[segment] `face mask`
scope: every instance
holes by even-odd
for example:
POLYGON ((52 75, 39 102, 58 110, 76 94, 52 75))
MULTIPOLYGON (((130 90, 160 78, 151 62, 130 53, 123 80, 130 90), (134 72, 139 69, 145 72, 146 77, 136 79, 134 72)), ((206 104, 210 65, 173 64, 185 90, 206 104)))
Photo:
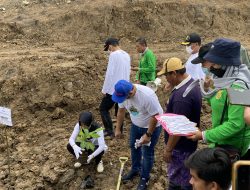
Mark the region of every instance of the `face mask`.
POLYGON ((206 76, 208 76, 210 73, 208 68, 202 67, 202 69, 206 76))
POLYGON ((225 73, 226 70, 225 70, 221 68, 214 68, 212 65, 210 68, 210 72, 217 76, 217 77, 222 78, 225 73))
POLYGON ((186 46, 186 50, 188 54, 192 54, 192 50, 193 51, 191 47, 192 46, 186 46))

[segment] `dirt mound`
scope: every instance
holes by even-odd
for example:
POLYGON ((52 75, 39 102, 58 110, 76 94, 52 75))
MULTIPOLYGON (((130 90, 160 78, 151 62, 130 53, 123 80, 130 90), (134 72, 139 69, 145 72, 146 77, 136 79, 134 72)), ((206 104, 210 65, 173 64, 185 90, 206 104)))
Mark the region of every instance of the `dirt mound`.
MULTIPOLYGON (((248 1, 213 1, 205 2, 196 0, 186 1, 170 1, 114 0, 104 1, 76 0, 72 1, 60 0, 30 0, 28 5, 24 5, 20 0, 2 0, 0 4, 0 63, 0 105, 12 108, 13 114, 14 127, 8 130, 11 150, 11 180, 9 181, 7 162, 7 154, 3 127, 1 127, 0 144, 0 189, 72 189, 79 189, 81 182, 87 174, 95 174, 95 189, 115 189, 120 165, 117 157, 130 155, 128 145, 128 135, 129 125, 125 131, 125 139, 118 141, 108 141, 109 151, 104 157, 105 173, 96 175, 95 170, 91 165, 85 166, 78 170, 73 169, 73 160, 66 150, 66 144, 81 110, 92 110, 99 122, 98 108, 101 97, 101 89, 107 64, 107 56, 102 52, 103 42, 107 36, 115 36, 120 38, 122 47, 132 55, 133 65, 137 64, 138 56, 134 48, 134 40, 139 36, 144 36, 148 39, 150 48, 156 53, 160 65, 165 58, 172 56, 178 56, 184 60, 186 55, 179 43, 187 33, 195 31, 201 34, 206 42, 217 37, 223 36, 241 40, 246 47, 250 47, 250 33, 248 29, 250 25, 250 6, 248 1)), ((162 160, 163 139, 161 138, 156 151, 156 161, 151 178, 150 189, 164 189, 167 185, 165 164, 162 160)), ((210 126, 209 107, 203 106, 202 126, 210 126)), ((162 86, 158 92, 163 107, 167 97, 162 86)), ((121 189, 128 189, 135 188, 138 181, 123 185, 121 189)), ((127 162, 126 169, 127 171, 131 162, 127 162)), ((135 73, 131 73, 133 79, 135 73)))

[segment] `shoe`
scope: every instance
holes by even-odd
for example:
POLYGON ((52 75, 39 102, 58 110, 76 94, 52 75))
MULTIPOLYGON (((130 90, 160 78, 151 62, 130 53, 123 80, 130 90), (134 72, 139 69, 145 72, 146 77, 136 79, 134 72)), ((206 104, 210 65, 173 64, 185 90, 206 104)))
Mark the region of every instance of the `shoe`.
POLYGON ((77 168, 81 167, 81 163, 80 162, 76 162, 74 165, 75 168, 77 168))
POLYGON ((122 176, 122 181, 125 182, 132 180, 134 177, 139 176, 139 172, 138 171, 134 171, 130 170, 126 175, 122 176))
POLYGON ((97 168, 97 172, 102 173, 104 170, 104 168, 102 160, 98 163, 97 168))
POLYGON ((146 178, 141 178, 138 187, 137 185, 137 190, 147 190, 147 185, 148 187, 149 180, 144 179, 146 178))
POLYGON ((105 131, 104 134, 105 139, 109 140, 114 138, 114 133, 113 132, 109 132, 105 131))

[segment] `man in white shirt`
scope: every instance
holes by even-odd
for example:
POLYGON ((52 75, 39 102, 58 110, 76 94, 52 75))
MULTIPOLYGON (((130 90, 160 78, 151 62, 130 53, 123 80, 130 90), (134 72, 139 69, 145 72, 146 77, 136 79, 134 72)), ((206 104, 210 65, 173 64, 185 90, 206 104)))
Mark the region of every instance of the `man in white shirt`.
POLYGON ((186 72, 195 80, 199 79, 203 79, 205 78, 205 74, 202 69, 201 64, 202 63, 196 64, 192 64, 191 61, 196 58, 198 57, 198 53, 201 45, 201 39, 199 35, 195 33, 191 33, 186 37, 185 41, 181 43, 181 44, 186 46, 186 50, 187 52, 190 56, 185 64, 186 72))
POLYGON ((141 85, 137 84, 133 84, 125 80, 121 80, 116 83, 115 87, 115 91, 112 96, 112 101, 119 103, 119 108, 117 118, 117 123, 116 127, 115 136, 118 137, 121 135, 121 128, 125 115, 125 109, 129 112, 132 123, 130 131, 130 143, 132 166, 130 172, 122 177, 123 182, 130 181, 136 176, 140 174, 141 179, 137 188, 137 190, 146 190, 150 176, 150 173, 153 166, 154 160, 154 148, 157 142, 161 131, 161 127, 154 116, 164 113, 157 96, 153 90, 148 87, 141 85))
POLYGON ((131 61, 129 54, 122 50, 119 46, 119 41, 115 38, 110 38, 106 40, 104 47, 104 51, 108 51, 110 52, 109 59, 102 91, 103 95, 103 99, 102 100, 99 108, 103 124, 105 128, 105 136, 108 136, 113 137, 114 135, 113 129, 113 125, 109 111, 114 105, 115 103, 111 98, 114 91, 114 87, 117 82, 122 79, 130 81, 130 77, 131 61))

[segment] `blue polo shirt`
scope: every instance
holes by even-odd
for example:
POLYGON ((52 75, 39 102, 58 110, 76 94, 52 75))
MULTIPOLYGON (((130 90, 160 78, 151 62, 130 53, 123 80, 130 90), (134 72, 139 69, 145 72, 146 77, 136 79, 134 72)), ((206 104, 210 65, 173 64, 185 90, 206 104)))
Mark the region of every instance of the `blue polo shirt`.
MULTIPOLYGON (((169 103, 167 105, 167 113, 172 113, 186 116, 190 121, 197 123, 197 127, 201 126, 200 125, 200 118, 202 102, 202 98, 199 86, 198 85, 192 89, 186 97, 183 97, 183 93, 184 93, 186 89, 194 80, 189 76, 178 85, 175 87, 171 94, 169 99, 169 103)), ((185 137, 181 137, 174 149, 186 152, 192 152, 196 150, 198 142, 190 140, 185 137)), ((166 131, 165 133, 165 143, 167 143, 168 137, 168 135, 166 131)))

